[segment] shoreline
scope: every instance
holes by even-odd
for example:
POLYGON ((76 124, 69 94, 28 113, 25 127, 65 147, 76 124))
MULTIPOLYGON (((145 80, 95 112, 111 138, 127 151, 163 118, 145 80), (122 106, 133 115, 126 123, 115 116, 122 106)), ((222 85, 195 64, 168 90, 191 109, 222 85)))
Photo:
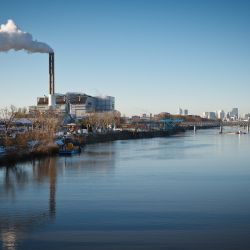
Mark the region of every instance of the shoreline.
POLYGON ((85 145, 86 144, 93 144, 97 143, 113 141, 122 140, 144 139, 147 139, 161 137, 167 137, 181 132, 185 132, 186 130, 181 128, 177 128, 170 131, 125 131, 115 132, 104 134, 91 134, 86 137, 85 145))
MULTIPOLYGON (((75 142, 82 147, 89 144, 103 143, 121 140, 146 139, 161 137, 168 137, 179 133, 183 133, 191 129, 189 128, 177 127, 173 129, 166 131, 121 131, 111 132, 103 134, 90 134, 86 136, 80 135, 74 137, 75 142)), ((0 155, 0 167, 8 167, 15 166, 15 164, 23 162, 27 162, 36 160, 48 157, 53 157, 58 156, 59 148, 58 146, 50 147, 52 146, 44 146, 41 150, 33 152, 29 152, 25 151, 20 152, 12 151, 1 157, 0 155)), ((209 127, 203 128, 201 129, 207 129, 211 127, 209 127)))

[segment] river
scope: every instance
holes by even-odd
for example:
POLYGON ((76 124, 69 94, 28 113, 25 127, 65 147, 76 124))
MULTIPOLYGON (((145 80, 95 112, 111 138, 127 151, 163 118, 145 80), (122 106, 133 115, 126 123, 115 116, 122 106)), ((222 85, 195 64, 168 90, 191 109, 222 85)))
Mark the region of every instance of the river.
POLYGON ((53 157, 30 163, 22 163, 10 168, 0 168, 0 249, 8 250, 93 249, 195 249, 199 250, 250 249, 250 135, 219 135, 216 129, 185 132, 171 137, 120 141, 87 145, 81 154, 71 157, 53 157))

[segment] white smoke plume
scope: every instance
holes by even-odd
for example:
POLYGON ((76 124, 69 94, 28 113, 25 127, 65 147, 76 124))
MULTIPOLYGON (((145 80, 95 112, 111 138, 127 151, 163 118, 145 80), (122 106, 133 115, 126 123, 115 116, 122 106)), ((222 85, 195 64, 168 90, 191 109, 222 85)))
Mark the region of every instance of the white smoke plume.
POLYGON ((2 24, 0 27, 0 52, 4 51, 8 51, 12 49, 16 51, 20 50, 24 50, 30 53, 48 53, 53 52, 53 50, 50 46, 45 43, 34 40, 33 39, 32 35, 28 33, 23 31, 17 26, 13 20, 8 20, 6 24, 2 24))

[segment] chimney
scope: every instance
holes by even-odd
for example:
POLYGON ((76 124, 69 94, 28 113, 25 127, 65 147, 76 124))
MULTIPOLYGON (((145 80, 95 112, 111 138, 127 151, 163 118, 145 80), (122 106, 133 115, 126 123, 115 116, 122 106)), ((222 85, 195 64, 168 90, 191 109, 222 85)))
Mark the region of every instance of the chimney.
POLYGON ((49 53, 49 89, 48 102, 48 106, 52 107, 52 108, 56 106, 56 101, 55 90, 55 86, 54 79, 55 81, 54 74, 54 53, 52 52, 53 53, 49 53))
POLYGON ((55 90, 54 75, 54 53, 49 53, 49 93, 50 95, 54 95, 55 94, 55 90))

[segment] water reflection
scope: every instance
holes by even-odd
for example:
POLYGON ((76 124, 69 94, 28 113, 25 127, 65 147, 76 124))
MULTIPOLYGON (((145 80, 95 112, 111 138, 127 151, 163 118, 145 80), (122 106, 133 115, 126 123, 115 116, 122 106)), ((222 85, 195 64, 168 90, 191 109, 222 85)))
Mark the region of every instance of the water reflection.
POLYGON ((214 249, 249 249, 250 216, 249 212, 250 204, 249 195, 250 191, 249 144, 250 136, 219 135, 217 130, 198 130, 195 135, 190 131, 180 136, 142 140, 119 141, 111 143, 88 145, 81 154, 71 157, 50 158, 28 164, 20 164, 12 169, 0 168, 0 245, 4 250, 39 249, 174 249, 214 249))
POLYGON ((1 195, 5 194, 7 195, 11 195, 14 199, 17 188, 18 189, 22 189, 28 181, 28 174, 26 170, 24 168, 15 166, 15 167, 8 168, 4 168, 2 175, 3 175, 2 181, 0 189, 2 190, 0 194, 1 195))
POLYGON ((0 189, 4 191, 0 193, 0 198, 5 197, 4 201, 11 204, 6 208, 9 210, 0 210, 0 229, 2 244, 4 250, 13 250, 17 248, 18 243, 24 236, 27 233, 33 229, 38 227, 55 219, 56 213, 56 187, 57 175, 56 158, 48 158, 38 161, 34 161, 32 164, 32 170, 30 173, 29 169, 21 166, 18 167, 6 168, 1 169, 0 189), (34 207, 34 211, 29 209, 28 214, 26 210, 16 211, 11 211, 12 204, 22 195, 22 191, 32 182, 40 183, 44 182, 49 184, 48 206, 41 210, 34 207), (11 202, 9 202, 9 198, 11 198, 11 202))
POLYGON ((53 157, 35 161, 29 164, 21 164, 8 168, 0 168, 0 199, 1 203, 0 212, 0 241, 2 241, 2 246, 4 250, 18 250, 21 243, 32 231, 37 230, 46 224, 50 224, 56 220, 56 200, 57 182, 58 176, 62 176, 66 173, 75 173, 87 176, 98 173, 102 175, 109 174, 114 170, 115 164, 115 153, 114 144, 108 143, 101 147, 93 145, 88 146, 83 154, 73 157, 53 157), (36 198, 36 191, 47 189, 47 193, 41 197, 36 198), (44 199, 47 199, 47 205, 44 205, 44 199), (30 204, 24 204, 29 200, 30 204))
POLYGON ((43 182, 45 179, 46 183, 48 178, 49 188, 49 213, 51 218, 54 218, 56 213, 56 190, 57 170, 56 159, 55 157, 53 158, 46 158, 45 160, 41 161, 34 162, 32 168, 33 166, 33 175, 36 181, 39 182, 43 182))
POLYGON ((115 168, 115 165, 117 153, 117 149, 115 143, 103 143, 99 144, 89 145, 85 148, 83 153, 77 157, 70 157, 60 158, 57 163, 57 167, 59 163, 63 166, 64 170, 77 170, 82 173, 89 174, 95 173, 104 174, 109 174, 113 172, 115 168))

